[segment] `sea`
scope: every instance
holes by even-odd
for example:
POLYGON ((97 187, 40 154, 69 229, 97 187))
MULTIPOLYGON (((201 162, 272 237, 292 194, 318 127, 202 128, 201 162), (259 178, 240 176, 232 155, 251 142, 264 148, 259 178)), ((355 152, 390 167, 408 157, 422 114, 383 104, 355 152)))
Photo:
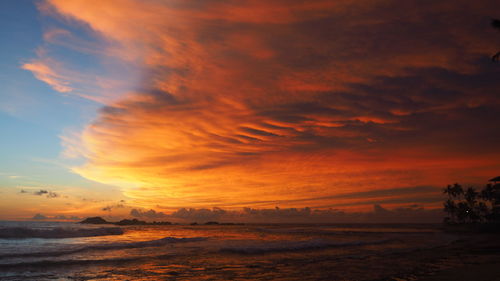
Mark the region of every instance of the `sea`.
POLYGON ((439 249, 456 240, 457 236, 443 232, 438 225, 396 224, 387 225, 371 224, 255 224, 233 225, 154 225, 130 226, 92 225, 64 222, 19 222, 5 221, 0 223, 0 280, 383 280, 399 274, 404 270, 419 266, 419 253, 426 250, 439 249))

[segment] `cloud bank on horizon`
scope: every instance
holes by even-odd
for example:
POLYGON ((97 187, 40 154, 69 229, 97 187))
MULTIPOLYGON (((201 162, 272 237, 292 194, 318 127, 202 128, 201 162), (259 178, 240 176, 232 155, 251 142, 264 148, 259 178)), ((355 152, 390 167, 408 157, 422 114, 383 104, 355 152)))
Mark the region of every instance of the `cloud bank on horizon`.
MULTIPOLYGON (((500 136, 495 120, 500 113, 498 89, 499 66, 490 62, 490 55, 499 45, 500 39, 488 25, 497 1, 397 1, 393 0, 361 1, 219 1, 59 0, 47 0, 40 5, 41 11, 71 25, 77 25, 100 40, 100 45, 87 47, 66 35, 65 46, 98 56, 115 58, 140 70, 140 82, 128 91, 120 91, 105 83, 102 97, 83 95, 105 104, 92 124, 88 125, 76 141, 63 138, 68 149, 86 159, 85 165, 73 168, 75 172, 88 179, 124 187, 124 192, 137 206, 174 210, 180 207, 267 208, 271 206, 327 208, 369 208, 378 202, 395 207, 416 204, 432 207, 440 206, 439 187, 457 181, 480 183, 498 173, 500 153, 496 149, 500 136)), ((45 57, 23 66, 40 79, 66 95, 74 89, 45 57)), ((54 41, 57 34, 45 38, 54 41)))

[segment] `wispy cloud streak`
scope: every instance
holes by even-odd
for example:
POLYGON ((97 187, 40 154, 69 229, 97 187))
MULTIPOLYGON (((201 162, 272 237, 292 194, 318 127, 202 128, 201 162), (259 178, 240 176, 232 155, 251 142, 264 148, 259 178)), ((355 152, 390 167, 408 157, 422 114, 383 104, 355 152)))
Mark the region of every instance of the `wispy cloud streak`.
POLYGON ((61 75, 56 73, 49 64, 39 60, 36 60, 29 63, 22 64, 23 69, 31 71, 36 78, 48 84, 55 90, 59 92, 64 93, 70 92, 73 90, 68 81, 61 75))

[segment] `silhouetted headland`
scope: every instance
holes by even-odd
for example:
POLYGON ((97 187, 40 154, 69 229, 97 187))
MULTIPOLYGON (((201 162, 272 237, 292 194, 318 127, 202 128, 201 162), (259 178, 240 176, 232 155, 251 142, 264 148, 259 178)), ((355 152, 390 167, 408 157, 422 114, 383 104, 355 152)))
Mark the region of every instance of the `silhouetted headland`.
MULTIPOLYGON (((237 223, 225 222, 209 221, 203 224, 206 225, 244 225, 244 223, 237 223)), ((191 225, 199 225, 198 223, 194 222, 195 223, 191 223, 191 225)))
MULTIPOLYGON (((167 221, 162 221, 156 222, 158 221, 149 222, 136 219, 125 219, 115 222, 111 222, 107 221, 101 217, 88 217, 79 223, 86 224, 108 224, 124 226, 127 225, 171 225, 174 223, 167 221)), ((213 221, 209 221, 202 224, 205 225, 244 225, 244 223, 221 222, 213 221)), ((194 222, 189 224, 192 225, 202 225, 194 222)))
POLYGON ((222 223, 210 221, 210 222, 205 223, 205 225, 244 225, 244 223, 240 223, 224 222, 222 223))
POLYGON ((89 217, 79 223, 88 224, 110 224, 110 222, 108 222, 102 218, 100 217, 89 217))
POLYGON ((155 222, 148 222, 135 219, 124 219, 117 222, 109 222, 104 219, 100 217, 89 217, 79 223, 86 224, 105 224, 122 225, 120 226, 127 225, 171 225, 172 223, 168 221, 163 221, 159 222, 153 221, 155 222))

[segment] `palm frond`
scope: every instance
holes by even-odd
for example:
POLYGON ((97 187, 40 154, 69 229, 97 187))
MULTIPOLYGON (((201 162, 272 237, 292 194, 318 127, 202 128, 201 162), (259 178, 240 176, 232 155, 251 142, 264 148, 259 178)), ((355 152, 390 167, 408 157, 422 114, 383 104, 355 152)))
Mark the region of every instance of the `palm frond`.
POLYGON ((500 29, 500 20, 496 19, 492 19, 491 24, 493 28, 500 29))

